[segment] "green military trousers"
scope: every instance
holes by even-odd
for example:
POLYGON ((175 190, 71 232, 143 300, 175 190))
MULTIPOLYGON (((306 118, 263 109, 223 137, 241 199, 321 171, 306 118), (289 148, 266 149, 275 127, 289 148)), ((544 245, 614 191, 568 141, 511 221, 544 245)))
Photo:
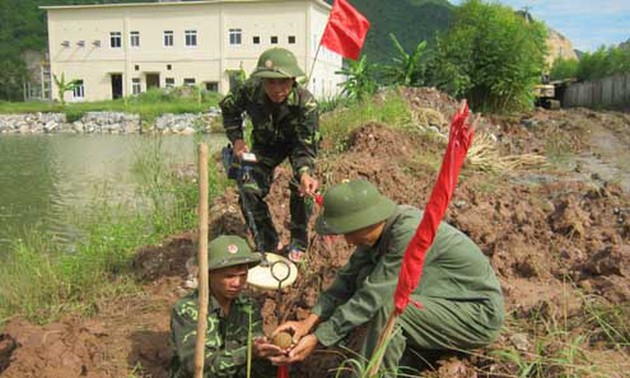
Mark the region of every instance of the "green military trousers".
MULTIPOLYGON (((406 348, 421 350, 442 350, 446 351, 475 349, 489 344, 497 337, 503 322, 503 302, 495 303, 490 300, 468 301, 457 301, 438 298, 429 298, 418 295, 412 295, 412 299, 421 303, 422 308, 418 308, 413 304, 409 304, 402 314, 398 317, 390 340, 384 355, 381 368, 386 377, 395 377, 399 368, 399 363, 406 348)), ((372 319, 360 351, 361 355, 368 359, 372 357, 381 332, 385 326, 392 310, 390 306, 383 306, 372 319)))
MULTIPOLYGON (((281 148, 272 149, 254 145, 252 150, 258 161, 251 169, 249 177, 245 177, 240 186, 240 194, 239 203, 244 217, 256 244, 257 249, 262 252, 275 252, 279 241, 277 232, 274 226, 268 206, 265 199, 270 190, 273 179, 274 169, 288 157, 288 150, 281 148)), ((291 244, 305 251, 308 246, 307 224, 312 211, 312 201, 299 195, 297 177, 290 184, 290 222, 291 244)))

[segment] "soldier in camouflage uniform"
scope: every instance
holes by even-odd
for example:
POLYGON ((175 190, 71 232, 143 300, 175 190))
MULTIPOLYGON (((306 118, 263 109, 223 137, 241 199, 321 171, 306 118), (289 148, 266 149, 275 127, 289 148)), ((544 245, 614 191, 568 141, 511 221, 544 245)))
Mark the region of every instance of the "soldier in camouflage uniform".
MULTIPOLYGON (((404 253, 420 222, 423 212, 410 206, 398 205, 380 194, 372 184, 364 180, 356 180, 334 186, 324 195, 323 214, 318 218, 316 228, 319 234, 342 234, 347 242, 357 247, 347 264, 341 268, 334 282, 320 297, 308 317, 300 322, 287 322, 275 331, 293 329, 296 346, 287 356, 271 357, 273 363, 284 364, 302 360, 314 350, 318 343, 325 346, 337 344, 358 326, 370 322, 360 352, 367 360, 372 357, 379 336, 393 308, 393 298, 404 253)), ((442 222, 438 229, 434 242, 427 252, 421 282, 411 295, 411 299, 422 304, 422 309, 409 305, 397 319, 393 336, 384 354, 382 369, 386 376, 395 376, 402 356, 407 348, 434 356, 448 350, 463 350, 481 347, 490 343, 497 337, 504 320, 503 298, 499 283, 487 258, 473 241, 449 224, 442 222)))
MULTIPOLYGON (((209 243, 209 300, 205 348, 204 377, 246 377, 246 366, 248 351, 248 331, 251 324, 252 336, 253 377, 269 377, 275 375, 275 370, 265 357, 281 352, 279 348, 267 342, 263 335, 260 309, 253 300, 240 294, 246 282, 248 269, 259 264, 261 255, 252 252, 244 239, 236 236, 220 236, 209 243)), ((177 378, 192 377, 195 369, 194 362, 198 316, 198 291, 195 291, 175 303, 171 316, 171 334, 170 341, 173 353, 169 368, 168 378, 177 378)))
POLYGON ((258 161, 254 166, 248 181, 240 185, 240 206, 259 250, 266 252, 272 252, 280 248, 278 236, 267 205, 264 199, 270 190, 274 169, 288 157, 293 170, 294 179, 290 186, 291 242, 285 249, 292 261, 300 261, 308 245, 307 227, 313 201, 306 196, 314 196, 319 184, 313 177, 314 167, 319 138, 317 104, 311 93, 296 82, 295 77, 305 76, 292 52, 281 48, 271 48, 260 55, 257 66, 250 79, 229 93, 220 103, 225 131, 234 148, 236 158, 249 151, 243 135, 243 112, 248 115, 253 125, 251 150, 256 156, 258 161))

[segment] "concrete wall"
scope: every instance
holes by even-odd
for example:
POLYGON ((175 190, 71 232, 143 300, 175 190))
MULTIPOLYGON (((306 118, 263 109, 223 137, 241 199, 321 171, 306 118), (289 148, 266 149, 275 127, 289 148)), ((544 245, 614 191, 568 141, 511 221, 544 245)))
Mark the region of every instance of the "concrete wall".
MULTIPOLYGON (((211 83, 222 93, 228 92, 230 71, 242 68, 249 74, 254 70, 259 54, 270 47, 284 47, 295 53, 302 68, 308 75, 314 56, 313 47, 317 47, 331 7, 320 0, 216 0, 207 1, 44 7, 48 12, 49 46, 52 73, 60 77, 63 72, 67 80, 83 80, 84 98, 79 98, 69 91, 64 95, 66 101, 92 101, 112 99, 112 76, 122 75, 122 95, 131 95, 134 81, 139 82, 141 91, 146 91, 148 77, 159 78, 159 87, 165 87, 167 79, 177 86, 183 85, 185 79, 194 79, 195 84, 211 83), (197 46, 185 46, 185 32, 195 30, 197 39, 197 46), (241 29, 241 45, 230 44, 230 29, 241 29), (110 47, 110 32, 121 32, 121 47, 110 47), (173 31, 173 46, 164 46, 164 31, 173 31), (140 46, 131 46, 131 32, 139 32, 140 46), (277 44, 271 44, 272 37, 277 38, 277 44), (254 43, 256 37, 260 43, 254 43)), ((314 83, 323 83, 329 87, 325 90, 315 88, 316 96, 320 97, 335 94, 340 90, 336 85, 341 79, 333 73, 341 68, 342 59, 332 53, 324 54, 320 52, 313 77, 314 83)), ((57 90, 55 86, 52 97, 57 98, 57 90)))
POLYGON ((562 99, 563 106, 568 107, 584 106, 582 107, 617 106, 630 104, 630 74, 624 75, 616 75, 597 80, 581 83, 576 83, 567 87, 562 99))

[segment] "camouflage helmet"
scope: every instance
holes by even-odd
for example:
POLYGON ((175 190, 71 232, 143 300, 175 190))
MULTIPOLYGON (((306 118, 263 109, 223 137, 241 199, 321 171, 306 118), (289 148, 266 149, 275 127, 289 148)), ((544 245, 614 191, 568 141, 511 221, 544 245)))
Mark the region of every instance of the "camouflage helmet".
POLYGON ((262 53, 259 58, 256 69, 251 75, 252 77, 267 78, 293 78, 303 76, 305 75, 300 67, 294 54, 288 50, 283 48, 271 48, 262 53))
POLYGON ((236 236, 231 236, 224 235, 216 238, 209 243, 208 248, 209 259, 208 264, 209 271, 245 264, 250 268, 259 264, 261 260, 260 254, 253 252, 247 243, 243 238, 236 236))
POLYGON ((396 205, 393 201, 380 194, 376 187, 366 180, 353 180, 344 183, 338 184, 326 191, 323 201, 323 214, 319 216, 316 222, 316 231, 321 235, 342 234, 347 234, 378 223, 385 220, 394 213, 396 205))

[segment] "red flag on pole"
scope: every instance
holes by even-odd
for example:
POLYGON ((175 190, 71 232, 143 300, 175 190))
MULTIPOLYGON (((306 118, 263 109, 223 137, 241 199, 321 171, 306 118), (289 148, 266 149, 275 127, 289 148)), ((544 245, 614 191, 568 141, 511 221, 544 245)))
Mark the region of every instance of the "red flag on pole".
POLYGON ((325 29, 320 44, 337 53, 347 58, 354 60, 358 59, 368 30, 371 23, 345 0, 335 0, 325 29))
POLYGON ((469 113, 467 104, 464 104, 458 111, 451 122, 449 140, 437 181, 433 189, 424 211, 423 217, 412 239, 406 248, 394 297, 395 309, 397 314, 401 314, 410 301, 409 295, 417 286, 422 275, 425 256, 427 251, 433 242, 438 228, 454 191, 458 179, 458 175, 472 141, 474 133, 474 127, 467 122, 469 113))

